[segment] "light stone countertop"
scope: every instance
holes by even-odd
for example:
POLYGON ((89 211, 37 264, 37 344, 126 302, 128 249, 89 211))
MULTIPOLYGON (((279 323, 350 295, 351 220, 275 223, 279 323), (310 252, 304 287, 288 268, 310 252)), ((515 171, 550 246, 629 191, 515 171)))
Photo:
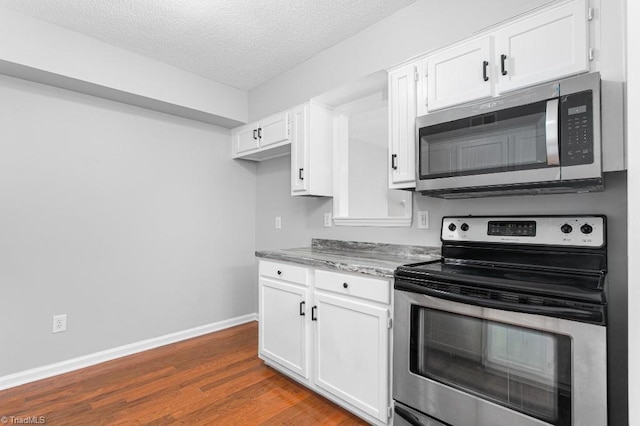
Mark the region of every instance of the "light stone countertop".
POLYGON ((392 279, 397 266, 408 264, 439 260, 441 256, 441 247, 416 246, 346 241, 319 239, 312 239, 311 247, 293 248, 289 249, 256 251, 255 255, 260 258, 269 260, 289 262, 320 268, 335 269, 346 272, 359 273, 392 279))

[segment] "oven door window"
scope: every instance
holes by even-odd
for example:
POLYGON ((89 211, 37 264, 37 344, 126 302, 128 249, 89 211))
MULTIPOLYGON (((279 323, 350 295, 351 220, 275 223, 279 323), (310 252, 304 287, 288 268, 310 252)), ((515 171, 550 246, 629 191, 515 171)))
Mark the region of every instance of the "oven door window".
POLYGON ((571 425, 571 341, 570 337, 427 308, 414 305, 411 310, 410 370, 414 373, 536 418, 553 425, 571 425))
POLYGON ((559 167, 557 122, 558 118, 557 100, 539 102, 495 112, 424 127, 419 130, 419 167, 420 179, 425 179, 460 176, 554 167, 559 167), (547 134, 548 130, 552 131, 556 134, 547 134))

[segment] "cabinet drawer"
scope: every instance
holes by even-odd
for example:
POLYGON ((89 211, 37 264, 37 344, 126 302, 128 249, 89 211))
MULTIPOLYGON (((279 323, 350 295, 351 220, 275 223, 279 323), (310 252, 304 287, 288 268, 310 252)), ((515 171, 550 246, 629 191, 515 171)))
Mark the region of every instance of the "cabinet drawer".
POLYGON ((315 277, 316 288, 350 296, 358 297, 383 303, 390 304, 390 284, 388 280, 364 276, 346 274, 327 271, 317 270, 315 277))
POLYGON ((290 264, 266 261, 260 261, 259 268, 259 274, 262 276, 274 278, 285 281, 301 284, 307 286, 309 285, 309 269, 304 267, 290 264))

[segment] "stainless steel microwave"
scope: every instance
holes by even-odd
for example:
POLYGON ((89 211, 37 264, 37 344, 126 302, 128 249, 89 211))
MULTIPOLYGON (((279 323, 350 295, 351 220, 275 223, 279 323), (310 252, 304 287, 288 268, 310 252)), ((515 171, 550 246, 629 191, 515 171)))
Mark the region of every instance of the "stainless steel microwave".
POLYGON ((416 122, 417 141, 416 190, 426 195, 447 198, 462 198, 529 193, 558 193, 603 190, 600 109, 600 73, 589 73, 525 89, 478 103, 451 108, 419 117, 416 122))

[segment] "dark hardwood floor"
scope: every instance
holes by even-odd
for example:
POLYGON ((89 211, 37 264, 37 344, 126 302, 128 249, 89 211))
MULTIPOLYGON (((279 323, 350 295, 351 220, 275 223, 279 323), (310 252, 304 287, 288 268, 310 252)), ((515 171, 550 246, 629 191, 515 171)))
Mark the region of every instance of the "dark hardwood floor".
POLYGON ((27 417, 43 417, 47 425, 132 425, 136 424, 243 425, 353 425, 366 423, 334 404, 268 367, 257 356, 258 327, 256 322, 246 324, 104 363, 73 372, 6 390, 0 391, 0 417, 6 416, 7 424, 15 424, 27 417))

